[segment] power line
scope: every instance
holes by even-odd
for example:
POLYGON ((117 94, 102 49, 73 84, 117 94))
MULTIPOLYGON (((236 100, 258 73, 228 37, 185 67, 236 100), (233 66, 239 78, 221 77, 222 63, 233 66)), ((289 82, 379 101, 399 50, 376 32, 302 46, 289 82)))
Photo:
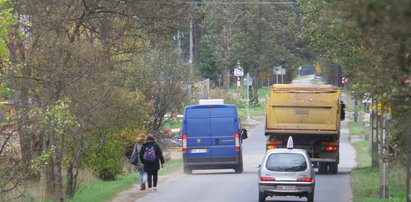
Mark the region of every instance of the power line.
POLYGON ((186 3, 190 4, 205 5, 289 5, 296 4, 296 2, 289 1, 287 2, 219 2, 215 1, 211 2, 197 2, 191 1, 186 3))

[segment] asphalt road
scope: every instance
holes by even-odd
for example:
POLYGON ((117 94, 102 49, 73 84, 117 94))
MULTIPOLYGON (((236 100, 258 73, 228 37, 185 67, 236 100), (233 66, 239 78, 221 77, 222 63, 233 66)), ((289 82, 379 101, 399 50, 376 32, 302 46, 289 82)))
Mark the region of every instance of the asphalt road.
MULTIPOLYGON (((233 170, 195 170, 192 175, 182 174, 182 170, 179 172, 167 177, 167 182, 160 184, 156 193, 150 193, 139 199, 138 202, 147 202, 151 201, 160 202, 253 202, 258 201, 258 189, 257 185, 258 181, 258 170, 257 165, 262 161, 265 151, 264 120, 261 120, 260 124, 248 131, 249 137, 243 143, 244 172, 240 174, 235 174, 233 170)), ((316 173, 315 201, 320 202, 348 202, 352 201, 351 179, 349 172, 356 166, 355 157, 355 151, 349 142, 348 133, 346 122, 342 122, 340 142, 340 154, 339 175, 322 175, 316 173)), ((290 197, 268 197, 267 201, 285 202, 306 201, 306 198, 290 197)), ((313 76, 299 80, 294 80, 293 83, 306 84, 315 77, 313 76)), ((162 180, 160 175, 160 181, 162 180)))
MULTIPOLYGON (((182 170, 164 183, 160 184, 156 193, 150 193, 136 201, 143 202, 153 201, 158 202, 253 202, 258 201, 257 180, 257 173, 258 169, 256 167, 262 160, 265 150, 264 124, 260 124, 249 131, 249 138, 245 140, 243 144, 244 166, 244 172, 240 174, 235 174, 233 170, 195 170, 192 175, 181 174, 182 170)), ((344 202, 351 201, 352 196, 351 185, 351 179, 349 173, 352 167, 356 165, 354 160, 355 156, 355 151, 348 142, 348 132, 343 124, 342 134, 340 148, 341 161, 339 167, 340 173, 337 175, 316 175, 315 201, 322 202, 344 202)), ((306 201, 306 198, 292 197, 268 197, 266 201, 306 201)))

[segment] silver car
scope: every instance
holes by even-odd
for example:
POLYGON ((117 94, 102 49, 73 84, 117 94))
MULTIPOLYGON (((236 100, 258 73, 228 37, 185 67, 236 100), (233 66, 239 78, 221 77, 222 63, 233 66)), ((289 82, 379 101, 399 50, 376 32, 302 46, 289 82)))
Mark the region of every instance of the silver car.
POLYGON ((291 148, 289 149, 272 149, 267 151, 263 161, 259 169, 259 178, 258 182, 259 190, 259 201, 264 202, 267 196, 283 196, 292 195, 302 197, 307 197, 308 202, 312 202, 314 200, 315 174, 313 167, 308 154, 304 149, 295 149, 291 148))

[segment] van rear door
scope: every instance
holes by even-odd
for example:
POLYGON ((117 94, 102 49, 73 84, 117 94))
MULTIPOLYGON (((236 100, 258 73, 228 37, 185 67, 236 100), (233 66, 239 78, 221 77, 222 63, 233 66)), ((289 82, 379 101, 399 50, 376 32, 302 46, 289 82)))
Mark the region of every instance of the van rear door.
POLYGON ((209 146, 211 143, 210 136, 211 126, 210 113, 210 109, 202 107, 192 107, 190 108, 186 108, 184 124, 186 128, 184 129, 187 135, 187 157, 189 158, 189 162, 211 162, 211 152, 209 146))
POLYGON ((238 133, 238 121, 236 108, 233 106, 224 106, 220 107, 210 108, 211 132, 210 136, 211 142, 210 149, 211 151, 212 161, 217 162, 234 161, 236 160, 235 143, 235 133, 238 133))

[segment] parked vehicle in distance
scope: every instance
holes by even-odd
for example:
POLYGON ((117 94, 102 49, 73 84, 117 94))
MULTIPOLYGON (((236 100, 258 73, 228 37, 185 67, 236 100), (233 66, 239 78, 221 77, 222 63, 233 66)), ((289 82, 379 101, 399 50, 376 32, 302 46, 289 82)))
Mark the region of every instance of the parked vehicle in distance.
POLYGON ((247 131, 240 128, 240 120, 235 105, 229 104, 205 104, 201 105, 187 106, 185 109, 182 127, 182 143, 184 170, 185 173, 192 173, 192 170, 199 169, 234 169, 237 174, 243 172, 242 146, 242 140, 247 138, 247 131))
POLYGON ((315 180, 315 174, 308 152, 302 149, 293 149, 292 138, 290 137, 288 143, 288 148, 267 150, 264 158, 258 173, 259 179, 258 178, 259 200, 260 202, 264 202, 267 196, 285 196, 290 195, 302 197, 307 197, 307 202, 313 202, 314 198, 315 180))

